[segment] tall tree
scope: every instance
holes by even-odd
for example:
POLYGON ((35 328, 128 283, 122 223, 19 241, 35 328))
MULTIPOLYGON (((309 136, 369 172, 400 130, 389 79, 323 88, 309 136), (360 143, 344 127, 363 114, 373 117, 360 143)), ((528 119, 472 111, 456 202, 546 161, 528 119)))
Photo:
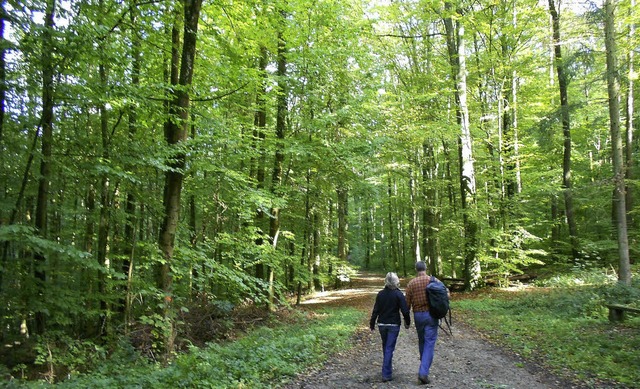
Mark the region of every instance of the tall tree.
POLYGON ((8 42, 5 37, 5 23, 7 15, 6 14, 5 3, 3 0, 0 4, 0 154, 5 155, 2 151, 4 147, 3 141, 4 123, 5 112, 6 104, 5 105, 7 80, 6 77, 6 55, 8 42))
MULTIPOLYGON (((278 198, 282 189, 284 155, 287 105, 286 68, 287 66, 285 32, 286 13, 282 10, 279 13, 279 24, 277 38, 277 65, 278 87, 276 115, 276 144, 273 170, 272 175, 271 192, 278 198)), ((269 237, 274 250, 277 248, 278 238, 280 231, 280 206, 271 206, 269 237)), ((269 266, 269 305, 273 308, 274 292, 274 266, 269 266)))
MULTIPOLYGON (((40 236, 47 237, 48 204, 50 200, 50 183, 52 172, 52 155, 54 108, 54 83, 55 67, 53 61, 53 36, 56 0, 49 0, 46 5, 44 20, 45 24, 42 34, 42 112, 40 124, 42 136, 40 171, 40 177, 38 181, 38 190, 35 217, 35 226, 40 236)), ((37 284, 36 292, 38 300, 43 300, 45 296, 46 271, 45 254, 39 251, 34 254, 34 274, 37 284)), ((42 310, 37 310, 35 317, 35 329, 37 333, 44 333, 46 326, 46 313, 42 310)))
MULTIPOLYGON (((98 292, 101 297, 100 304, 100 309, 101 313, 98 325, 98 330, 101 335, 106 335, 106 322, 108 318, 107 303, 105 299, 107 294, 106 276, 107 270, 107 256, 111 207, 109 203, 110 195, 110 180, 106 170, 100 173, 100 207, 98 227, 98 245, 96 254, 99 266, 98 283, 98 292)), ((109 128, 109 113, 105 101, 101 100, 98 104, 99 117, 101 140, 101 161, 106 164, 109 163, 111 142, 109 128)), ((102 36, 99 40, 99 48, 100 58, 98 66, 99 80, 103 98, 107 96, 108 84, 108 67, 106 57, 107 50, 106 46, 109 42, 109 36, 102 36)), ((101 14, 106 12, 106 8, 104 4, 104 0, 100 0, 98 9, 101 14)))
POLYGON ((552 20, 552 28, 555 64, 558 82, 560 97, 560 110, 563 133, 563 177, 562 181, 565 204, 565 214, 569 230, 573 258, 579 258, 579 248, 577 226, 574 210, 572 188, 571 165, 571 150, 572 146, 570 108, 568 94, 568 79, 562 55, 562 45, 560 29, 560 17, 555 5, 555 0, 549 0, 549 9, 552 20))
POLYGON ((428 261, 430 274, 443 275, 442 263, 438 233, 437 233, 440 228, 440 215, 438 203, 439 199, 439 193, 436 187, 436 183, 438 178, 438 167, 434 147, 431 143, 424 141, 423 146, 422 191, 425 203, 423 207, 423 238, 425 254, 428 261))
MULTIPOLYGON (((626 114, 625 128, 626 132, 625 153, 625 170, 627 183, 631 182, 634 178, 633 170, 635 161, 634 154, 634 113, 635 103, 634 92, 635 90, 634 85, 636 76, 634 63, 635 57, 635 51, 633 44, 635 38, 635 20, 631 20, 629 24, 629 29, 628 36, 631 43, 631 47, 628 51, 627 57, 628 75, 627 79, 626 114)), ((626 185, 626 201, 628 226, 631 230, 637 223, 632 212, 634 204, 634 191, 632 185, 626 185)), ((636 4, 635 0, 630 0, 630 17, 634 17, 634 10, 636 10, 636 4)))
POLYGON ((605 35, 608 100, 612 149, 614 189, 613 205, 615 218, 614 217, 618 241, 619 268, 618 275, 619 281, 627 285, 631 285, 631 271, 630 267, 625 196, 625 181, 622 139, 620 128, 620 80, 617 56, 615 21, 615 15, 616 5, 615 0, 605 0, 605 35))
POLYGON ((444 21, 452 78, 455 82, 455 92, 457 122, 460 127, 460 132, 458 140, 459 178, 465 237, 464 271, 465 289, 472 290, 476 288, 480 279, 480 263, 477 257, 477 224, 473 210, 475 208, 476 182, 470 127, 469 113, 467 101, 466 64, 464 25, 457 17, 454 24, 454 16, 460 16, 462 12, 454 10, 452 3, 445 1, 445 16, 444 21))
MULTIPOLYGON (((125 289, 125 297, 119 308, 124 314, 125 330, 128 326, 131 313, 131 294, 133 271, 133 260, 135 256, 136 228, 136 197, 132 188, 126 193, 124 237, 123 251, 122 272, 126 277, 127 281, 125 289)), ((138 18, 139 11, 136 7, 132 7, 130 11, 131 35, 131 86, 138 89, 140 85, 141 61, 141 52, 140 31, 137 30, 139 21, 138 18)), ((138 106, 133 102, 128 108, 128 139, 132 143, 138 130, 138 106)))
MULTIPOLYGON (((170 320, 173 295, 173 277, 171 270, 173 263, 173 255, 180 212, 180 200, 186 163, 186 152, 180 149, 180 144, 186 140, 189 126, 190 88, 193 78, 198 26, 202 0, 184 0, 184 26, 182 50, 178 83, 178 87, 173 89, 173 95, 169 105, 169 113, 165 130, 165 139, 168 145, 172 146, 174 154, 168 164, 169 168, 165 174, 164 194, 163 198, 164 216, 160 231, 159 246, 163 259, 158 287, 164 292, 164 316, 170 320)), ((170 322, 164 340, 167 354, 173 351, 174 327, 170 322)))

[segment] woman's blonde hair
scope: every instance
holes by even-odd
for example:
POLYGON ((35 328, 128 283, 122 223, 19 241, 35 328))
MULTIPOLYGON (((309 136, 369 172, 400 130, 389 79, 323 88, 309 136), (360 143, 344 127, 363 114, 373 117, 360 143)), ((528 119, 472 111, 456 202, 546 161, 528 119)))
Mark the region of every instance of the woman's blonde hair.
POLYGON ((390 272, 389 271, 386 275, 385 280, 385 286, 386 286, 392 289, 398 289, 399 287, 400 282, 398 277, 396 273, 390 272))

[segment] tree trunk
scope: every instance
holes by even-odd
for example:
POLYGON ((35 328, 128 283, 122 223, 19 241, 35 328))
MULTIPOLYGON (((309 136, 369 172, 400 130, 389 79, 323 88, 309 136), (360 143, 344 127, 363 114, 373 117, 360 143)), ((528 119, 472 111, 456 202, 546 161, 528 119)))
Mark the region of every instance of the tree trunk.
POLYGON ((371 261, 372 247, 374 239, 374 233, 375 221, 373 213, 373 207, 370 207, 370 209, 366 211, 365 219, 365 257, 364 261, 365 265, 365 269, 369 270, 371 265, 371 261))
POLYGON ((573 258, 579 258, 579 247, 577 229, 574 213, 572 191, 571 166, 571 134, 570 109, 568 99, 568 83, 562 56, 560 32, 560 22, 559 15, 555 7, 555 0, 549 0, 549 9, 552 20, 553 38, 555 58, 555 63, 559 86, 561 110, 561 117, 563 132, 564 144, 563 163, 563 178, 562 182, 565 202, 565 214, 569 230, 570 240, 573 258))
POLYGON ((519 131, 518 126, 518 114, 517 109, 518 105, 517 100, 517 94, 518 80, 517 71, 513 70, 512 83, 511 87, 512 91, 512 107, 513 141, 513 166, 515 170, 515 193, 520 194, 522 191, 522 184, 520 164, 519 145, 519 139, 518 135, 519 131))
MULTIPOLYGON (((519 166, 518 143, 517 112, 517 87, 518 81, 517 72, 515 69, 504 75, 507 77, 503 91, 504 110, 503 127, 504 144, 503 151, 505 166, 506 195, 509 209, 511 204, 515 195, 521 192, 521 183, 519 166)), ((509 59, 514 51, 513 43, 511 44, 513 37, 502 35, 502 57, 505 61, 509 59)), ((517 10, 515 6, 513 8, 512 23, 514 30, 517 30, 517 10)), ((506 211, 509 213, 510 209, 506 211)))
MULTIPOLYGON (((44 20, 45 24, 42 37, 42 115, 41 119, 42 137, 40 173, 35 218, 35 226, 38 234, 45 239, 47 235, 47 213, 49 198, 49 191, 51 176, 51 165, 53 130, 54 102, 54 82, 53 45, 52 36, 54 25, 54 17, 56 4, 55 0, 51 0, 47 2, 44 20)), ((42 302, 45 298, 45 285, 46 281, 45 258, 43 253, 37 251, 34 255, 34 276, 36 280, 36 298, 42 302)), ((46 323, 45 312, 41 309, 35 312, 35 332, 42 335, 45 331, 46 323)))
MULTIPOLYGON (((416 174, 413 169, 409 169, 409 183, 408 181, 410 198, 411 216, 411 255, 413 260, 412 263, 421 260, 420 239, 420 234, 418 210, 418 191, 416 183, 416 174)), ((406 272, 406 268, 402 270, 406 272)), ((405 272, 404 276, 408 275, 405 272)))
MULTIPOLYGON (((281 188, 284 157, 285 135, 287 108, 286 67, 287 63, 286 56, 286 44, 283 33, 284 26, 280 26, 278 31, 277 56, 277 67, 278 85, 276 123, 276 145, 274 163, 272 174, 271 191, 276 197, 281 188)), ((277 246, 277 242, 280 230, 280 207, 272 207, 271 210, 269 236, 274 249, 275 250, 277 246)), ((269 266, 269 308, 274 309, 274 266, 269 266)), ((284 12, 280 12, 281 23, 285 23, 286 19, 284 12)))
MULTIPOLYGON (((6 102, 5 103, 6 97, 6 62, 7 42, 5 38, 5 24, 6 16, 5 1, 0 2, 0 163, 3 167, 4 145, 3 137, 4 129, 4 122, 6 102)), ((0 223, 4 218, 0 216, 0 223)))
MULTIPOLYGON (((347 262, 348 252, 348 238, 347 234, 348 228, 348 196, 349 192, 346 187, 339 186, 336 190, 337 194, 337 220, 338 224, 337 229, 337 256, 342 263, 347 262)), ((334 286, 336 289, 340 287, 340 281, 338 273, 332 275, 334 282, 334 286)), ((330 267, 330 273, 332 268, 330 267)))
MULTIPOLYGON (((131 188, 126 194, 124 237, 122 271, 127 278, 125 290, 125 297, 121 304, 120 308, 124 315, 124 324, 125 334, 127 333, 131 310, 131 291, 133 271, 133 263, 136 238, 135 231, 136 219, 135 215, 136 211, 136 199, 131 188)), ((140 84, 141 55, 140 50, 140 41, 138 37, 138 33, 135 29, 137 26, 137 18, 138 12, 135 7, 130 10, 130 22, 134 30, 131 35, 131 57, 132 62, 131 73, 131 84, 133 88, 137 88, 140 84)), ((138 125, 138 117, 136 104, 130 104, 128 114, 128 133, 129 141, 133 143, 138 125)))
POLYGON ((615 38, 615 0, 605 0, 605 38, 607 73, 608 99, 610 126, 614 180, 615 188, 613 206, 615 213, 615 223, 618 239, 619 266, 618 277, 620 282, 629 285, 631 284, 631 271, 630 267, 626 215, 624 169, 622 141, 620 129, 620 86, 619 71, 617 61, 617 48, 615 38))
POLYGON ((321 259, 320 255, 321 239, 321 226, 322 222, 320 217, 317 211, 313 211, 313 225, 312 223, 313 234, 312 253, 310 253, 310 258, 313 262, 310 267, 311 267, 313 276, 312 277, 313 281, 311 290, 314 291, 323 290, 322 284, 320 278, 320 271, 321 259))
POLYGON ((188 131, 189 110, 190 102, 189 91, 193 76, 196 47, 196 37, 202 0, 184 0, 184 38, 178 83, 181 87, 174 89, 173 98, 169 105, 169 118, 165 126, 165 139, 167 143, 175 148, 175 155, 169 163, 170 170, 166 171, 163 202, 164 216, 160 231, 159 245, 164 261, 161 267, 159 288, 164 292, 164 316, 170 324, 170 328, 166 329, 165 344, 165 351, 168 356, 173 350, 173 344, 174 330, 171 316, 173 287, 173 278, 170 270, 172 265, 176 231, 178 226, 180 210, 180 198, 183 181, 183 173, 186 163, 186 156, 184 151, 178 151, 178 145, 186 139, 188 131), (179 117, 179 121, 174 119, 179 117))
MULTIPOLYGON (((256 109, 254 113, 254 124, 252 144, 256 157, 252 158, 250 165, 250 176, 256 178, 257 189, 264 189, 265 175, 265 160, 266 156, 264 148, 266 121, 266 109, 267 77, 268 53, 265 47, 261 45, 258 65, 261 76, 260 90, 256 94, 256 109)), ((255 277, 261 279, 265 279, 265 268, 263 263, 260 262, 255 265, 255 277)), ((256 212, 255 221, 257 228, 262 228, 264 214, 263 209, 259 208, 256 212)), ((262 236, 256 239, 256 245, 261 245, 263 242, 262 236)), ((263 236, 261 230, 259 235, 263 236)))
MULTIPOLYGON (((311 180, 312 170, 308 168, 305 174, 306 187, 305 196, 305 212, 304 217, 303 240, 303 244, 299 272, 302 273, 306 265, 311 263, 310 257, 312 252, 311 245, 312 239, 311 235, 312 225, 311 200, 311 180)), ((299 278, 297 289, 296 305, 300 305, 302 292, 302 282, 299 278)), ((313 137, 309 134, 309 141, 313 137)), ((311 268, 307 268, 310 274, 311 268)))
POLYGON ((438 234, 440 227, 440 214, 438 210, 438 192, 435 186, 435 181, 437 178, 437 167, 436 158, 433 146, 425 142, 423 145, 424 164, 423 162, 423 194, 425 202, 423 213, 424 247, 430 274, 442 275, 443 273, 438 234))
MULTIPOLYGON (((401 268, 405 277, 407 274, 406 264, 407 246, 406 242, 407 234, 405 227, 405 218, 406 212, 404 208, 405 201, 403 199, 398 203, 396 200, 396 220, 398 235, 399 256, 401 260, 401 268)), ((397 273, 401 272, 398 268, 397 273)))
MULTIPOLYGON (((101 336, 106 335, 107 307, 106 297, 107 291, 106 287, 107 261, 107 255, 109 228, 109 215, 110 211, 109 196, 109 179, 106 172, 100 173, 100 209, 98 227, 98 246, 96 251, 98 263, 100 269, 98 273, 98 291, 100 298, 100 316, 98 324, 98 332, 101 336)), ((102 151, 101 156, 104 164, 109 162, 109 148, 108 113, 105 105, 102 101, 99 105, 100 124, 102 145, 102 151)), ((101 61, 99 68, 99 74, 101 85, 106 92, 107 89, 107 78, 105 64, 101 61)))
MULTIPOLYGON (((465 290, 472 290, 477 287, 480 279, 480 265, 477 255, 476 239, 477 225, 473 211, 475 204, 476 184, 472 148, 472 143, 467 102, 466 68, 464 38, 464 26, 457 20, 455 30, 452 17, 446 17, 445 22, 447 44, 452 71, 452 75, 455 81, 455 91, 457 106, 457 120, 461 130, 459 138, 459 157, 461 202, 463 213, 463 219, 465 235, 464 271, 465 285, 465 290)), ((448 11, 452 11, 452 3, 446 2, 445 7, 448 11)))
MULTIPOLYGON (((627 55, 628 73, 628 83, 626 101, 626 141, 625 148, 626 160, 625 162, 626 182, 631 182, 634 178, 633 172, 634 162, 634 138, 633 134, 634 130, 634 107, 635 103, 634 96, 634 63, 635 53, 634 49, 630 49, 627 55)), ((634 207, 634 202, 633 189, 631 185, 626 185, 626 196, 627 220, 628 228, 633 231, 635 230, 636 221, 633 215, 632 211, 634 207)), ((631 22, 629 28, 629 39, 632 43, 635 38, 635 24, 631 22)), ((635 0, 631 0, 630 5, 631 12, 636 9, 635 0)))
POLYGON ((392 183, 391 174, 389 171, 388 180, 388 218, 389 230, 390 258, 392 263, 391 270, 397 271, 398 265, 398 247, 397 243, 398 241, 396 227, 395 229, 396 223, 393 216, 394 212, 394 206, 395 202, 393 200, 395 196, 394 183, 392 183))

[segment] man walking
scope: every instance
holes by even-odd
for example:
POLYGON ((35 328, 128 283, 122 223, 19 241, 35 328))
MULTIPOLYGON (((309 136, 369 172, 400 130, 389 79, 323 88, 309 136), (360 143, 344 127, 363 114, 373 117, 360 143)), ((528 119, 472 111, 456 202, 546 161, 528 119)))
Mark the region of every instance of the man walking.
POLYGON ((419 261, 415 263, 416 277, 408 283, 406 290, 406 296, 407 304, 414 314, 414 320, 419 341, 420 365, 418 377, 421 384, 426 384, 430 383, 429 374, 434 355, 434 350, 437 338, 438 330, 438 319, 433 318, 429 312, 429 305, 426 293, 426 288, 431 278, 426 273, 426 263, 419 261))

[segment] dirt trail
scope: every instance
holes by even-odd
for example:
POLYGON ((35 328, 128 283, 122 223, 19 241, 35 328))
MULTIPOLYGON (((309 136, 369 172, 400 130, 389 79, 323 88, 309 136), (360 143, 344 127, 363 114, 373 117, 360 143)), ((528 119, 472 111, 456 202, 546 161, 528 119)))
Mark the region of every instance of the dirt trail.
MULTIPOLYGON (((512 353, 506 352, 482 339, 477 333, 464 324, 454 320, 452 328, 454 336, 449 336, 440 331, 430 376, 432 382, 428 385, 419 385, 417 374, 419 363, 417 334, 413 325, 407 330, 402 327, 393 358, 393 380, 386 383, 381 382, 382 349, 380 337, 377 329, 373 332, 368 330, 368 320, 358 328, 355 338, 356 345, 350 350, 332 357, 320 370, 307 372, 285 386, 286 389, 303 388, 311 389, 328 388, 411 388, 415 387, 442 388, 478 388, 525 389, 579 388, 580 387, 555 377, 533 364, 525 362, 512 353)), ((359 276, 348 289, 321 293, 304 302, 306 306, 323 305, 351 305, 370 312, 377 292, 384 284, 382 276, 359 276)), ((404 290, 407 280, 403 280, 400 287, 404 290)))

